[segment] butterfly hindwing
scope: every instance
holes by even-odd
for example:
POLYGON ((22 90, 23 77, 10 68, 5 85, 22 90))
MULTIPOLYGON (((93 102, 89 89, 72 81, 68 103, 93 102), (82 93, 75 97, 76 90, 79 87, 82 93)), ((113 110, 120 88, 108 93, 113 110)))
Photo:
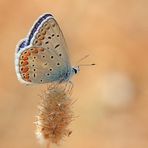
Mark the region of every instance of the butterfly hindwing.
POLYGON ((42 83, 47 83, 55 81, 62 81, 62 78, 63 80, 66 73, 65 68, 64 68, 62 63, 54 52, 43 49, 45 48, 39 47, 29 47, 31 48, 27 48, 21 52, 20 57, 19 55, 18 65, 19 77, 24 81, 27 83, 37 83, 35 84, 42 83))

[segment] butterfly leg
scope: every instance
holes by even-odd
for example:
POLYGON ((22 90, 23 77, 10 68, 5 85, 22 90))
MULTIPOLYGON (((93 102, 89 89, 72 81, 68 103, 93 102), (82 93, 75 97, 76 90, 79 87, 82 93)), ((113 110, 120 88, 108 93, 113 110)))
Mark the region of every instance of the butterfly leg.
POLYGON ((70 97, 72 95, 73 83, 71 81, 68 81, 67 86, 67 91, 69 94, 70 97))

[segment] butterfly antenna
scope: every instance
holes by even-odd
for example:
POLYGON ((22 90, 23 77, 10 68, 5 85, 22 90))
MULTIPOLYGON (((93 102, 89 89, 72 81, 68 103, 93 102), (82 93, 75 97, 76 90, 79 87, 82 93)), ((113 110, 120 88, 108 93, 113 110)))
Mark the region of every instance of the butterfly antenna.
POLYGON ((82 64, 78 65, 79 67, 86 66, 93 66, 97 64, 93 63, 91 64, 82 64))
POLYGON ((89 64, 79 64, 79 63, 89 57, 89 55, 86 55, 78 61, 76 65, 78 65, 78 67, 87 66, 92 66, 97 65, 93 63, 89 64))
POLYGON ((89 55, 85 55, 84 57, 79 60, 78 61, 76 64, 77 65, 82 61, 89 57, 89 55))

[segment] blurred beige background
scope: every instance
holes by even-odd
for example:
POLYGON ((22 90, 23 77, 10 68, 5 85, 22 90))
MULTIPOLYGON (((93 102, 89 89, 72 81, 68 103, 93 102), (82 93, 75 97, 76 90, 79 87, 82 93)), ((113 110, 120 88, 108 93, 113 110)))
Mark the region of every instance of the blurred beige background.
POLYGON ((23 1, 17 0, 0 0, 0 41, 1 45, 0 56, 0 111, 0 148, 39 148, 40 146, 37 141, 34 133, 35 127, 33 123, 34 122, 38 104, 40 99, 38 95, 43 88, 41 86, 27 87, 19 83, 16 77, 14 65, 14 60, 15 48, 18 41, 25 37, 35 20, 43 13, 48 12, 54 15, 62 29, 66 39, 69 49, 72 63, 74 63, 86 54, 90 54, 90 57, 83 63, 89 63, 93 62, 97 64, 95 67, 90 67, 82 68, 81 72, 73 78, 74 88, 72 98, 77 100, 73 108, 75 115, 79 117, 71 123, 70 127, 73 131, 72 135, 68 138, 64 139, 60 146, 53 145, 52 147, 71 148, 81 147, 90 148, 147 148, 148 146, 148 82, 148 1, 144 0, 127 0, 110 0, 106 1, 100 0, 76 0, 72 1, 68 0, 27 0, 23 1))

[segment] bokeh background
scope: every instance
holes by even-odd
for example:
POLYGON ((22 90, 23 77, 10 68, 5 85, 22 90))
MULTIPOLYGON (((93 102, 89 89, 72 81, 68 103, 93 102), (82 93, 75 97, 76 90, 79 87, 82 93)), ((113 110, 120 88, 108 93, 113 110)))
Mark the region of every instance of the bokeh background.
POLYGON ((73 78, 74 88, 72 98, 77 100, 73 107, 74 114, 78 117, 69 125, 73 132, 71 136, 64 139, 59 146, 52 145, 53 148, 61 147, 62 148, 73 148, 77 147, 94 148, 147 148, 148 146, 148 64, 148 1, 144 0, 110 0, 106 1, 100 0, 36 0, 27 0, 23 1, 17 0, 0 0, 0 90, 0 148, 40 148, 35 136, 35 127, 33 123, 35 120, 35 116, 40 98, 39 95, 43 87, 39 86, 27 87, 19 83, 16 77, 14 63, 15 48, 18 41, 25 37, 35 20, 42 14, 46 12, 52 13, 60 25, 62 29, 68 45, 72 64, 76 63, 80 58, 88 54, 91 56, 83 62, 86 63, 96 63, 96 67, 88 67, 82 68, 80 73, 73 78))

